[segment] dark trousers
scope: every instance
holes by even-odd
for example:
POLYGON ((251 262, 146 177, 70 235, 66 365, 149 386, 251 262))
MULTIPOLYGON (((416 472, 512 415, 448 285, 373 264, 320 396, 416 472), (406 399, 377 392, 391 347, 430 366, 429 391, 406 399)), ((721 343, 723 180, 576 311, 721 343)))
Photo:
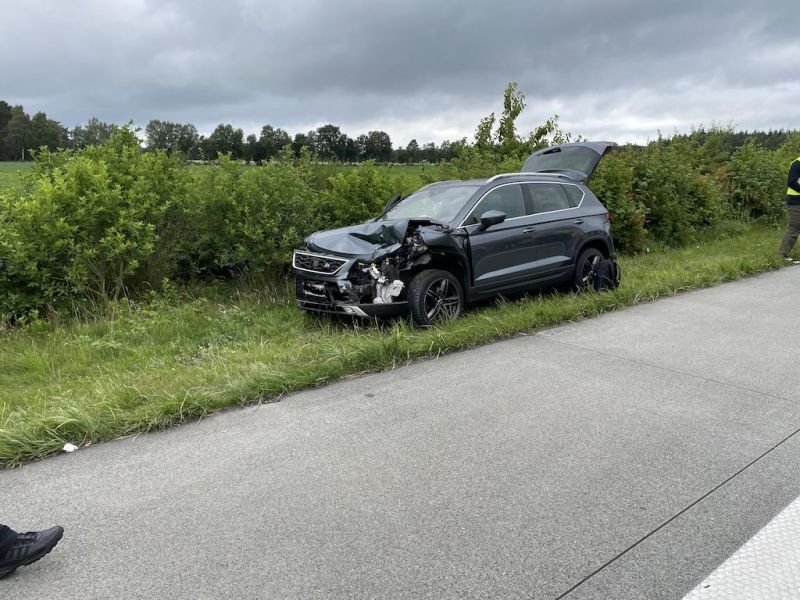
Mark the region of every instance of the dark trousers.
POLYGON ((2 557, 5 553, 11 546, 16 539, 16 532, 4 525, 0 524, 0 557, 2 557))
POLYGON ((787 230, 784 237, 779 251, 782 256, 788 256, 792 250, 800 234, 800 205, 788 205, 788 209, 789 221, 787 230))

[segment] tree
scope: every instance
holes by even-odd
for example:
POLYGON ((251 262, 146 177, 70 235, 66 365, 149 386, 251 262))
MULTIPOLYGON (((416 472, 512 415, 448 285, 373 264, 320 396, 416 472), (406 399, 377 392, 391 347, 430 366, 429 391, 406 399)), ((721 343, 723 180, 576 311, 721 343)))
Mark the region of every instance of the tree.
POLYGON ((364 145, 364 150, 363 154, 365 158, 375 160, 379 162, 385 162, 391 159, 393 149, 390 137, 386 132, 380 131, 371 131, 365 136, 364 145))
POLYGON ((504 93, 504 106, 502 115, 499 121, 497 136, 497 140, 502 152, 507 155, 515 153, 518 149, 521 143, 516 134, 516 127, 515 122, 526 106, 525 96, 523 92, 519 90, 517 82, 510 82, 504 93))
POLYGON ((85 127, 79 125, 74 128, 72 134, 72 144, 74 148, 84 148, 88 146, 96 146, 108 141, 115 132, 119 129, 116 125, 103 122, 93 116, 88 122, 85 127))
POLYGON ((434 142, 424 144, 420 155, 422 159, 426 161, 431 163, 436 162, 437 158, 437 152, 434 142))
POLYGON ((4 101, 0 100, 0 161, 5 157, 4 146, 4 129, 13 116, 13 111, 11 105, 4 101))
POLYGON ((259 147, 258 138, 253 134, 249 134, 246 138, 244 146, 244 159, 249 162, 260 160, 258 157, 259 147))
POLYGON ((359 157, 366 159, 370 158, 366 156, 368 137, 366 134, 361 134, 356 138, 355 143, 358 149, 359 157))
POLYGON ((457 144, 453 143, 448 140, 444 140, 440 145, 439 150, 437 153, 437 161, 445 161, 453 159, 455 157, 457 144))
MULTIPOLYGON (((479 121, 475 134, 475 147, 480 153, 491 152, 502 158, 522 158, 537 150, 550 145, 571 142, 571 136, 559 128, 556 114, 525 137, 518 136, 516 129, 516 121, 526 106, 525 96, 516 82, 510 82, 504 92, 503 99, 503 109, 499 121, 493 112, 479 121), (497 130, 493 131, 497 121, 497 130)), ((451 151, 457 153, 465 144, 451 145, 451 151)))
POLYGON ((2 133, 5 127, 10 120, 13 115, 12 108, 7 102, 0 100, 0 137, 2 137, 2 133))
POLYGON ((291 144, 291 139, 288 133, 280 128, 275 129, 270 125, 265 125, 262 129, 258 141, 259 146, 256 160, 270 160, 274 157, 278 156, 283 148, 287 145, 291 144))
POLYGON ((294 137, 294 139, 291 145, 293 154, 295 157, 299 157, 301 153, 302 148, 307 148, 311 149, 308 138, 307 134, 301 133, 297 133, 294 137))
POLYGON ((317 143, 316 136, 316 131, 310 131, 305 134, 306 144, 307 147, 312 153, 316 154, 317 143))
POLYGON ((177 151, 188 156, 199 142, 199 135, 195 126, 191 124, 187 124, 173 123, 168 121, 152 120, 146 125, 145 134, 147 146, 149 150, 154 150, 161 149, 169 151, 177 151))
POLYGON ((232 125, 228 124, 219 124, 206 141, 206 158, 214 158, 221 154, 225 154, 230 153, 234 159, 242 158, 244 151, 244 135, 242 129, 234 129, 232 125))
POLYGON ((412 139, 408 144, 406 148, 406 155, 408 162, 418 162, 420 157, 419 154, 420 151, 418 143, 416 139, 412 139))
POLYGON ((45 146, 49 151, 54 151, 58 148, 63 148, 67 146, 68 138, 68 131, 59 122, 47 118, 46 114, 42 112, 37 112, 31 120, 29 131, 29 138, 28 142, 31 148, 38 149, 45 146))
POLYGON ((475 136, 475 145, 478 150, 488 150, 494 147, 493 135, 492 131, 494 127, 495 119, 495 115, 493 111, 491 114, 481 119, 476 129, 475 136))
POLYGON ((30 140, 30 117, 26 114, 21 106, 15 106, 12 110, 12 115, 4 130, 4 159, 9 160, 25 160, 30 140))
POLYGON ((315 140, 314 149, 316 153, 321 160, 343 159, 346 148, 346 136, 342 134, 339 127, 331 124, 327 124, 318 128, 315 133, 315 140))
POLYGON ((360 148, 357 141, 345 135, 344 152, 344 160, 347 162, 358 162, 361 155, 360 148))

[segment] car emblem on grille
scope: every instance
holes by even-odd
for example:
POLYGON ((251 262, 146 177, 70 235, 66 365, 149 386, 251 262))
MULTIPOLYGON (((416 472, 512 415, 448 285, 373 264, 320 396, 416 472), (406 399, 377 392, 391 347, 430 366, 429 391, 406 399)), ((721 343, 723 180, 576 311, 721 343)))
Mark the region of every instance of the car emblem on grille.
POLYGON ((313 268, 317 269, 321 268, 326 269, 330 269, 331 265, 327 260, 320 258, 314 258, 312 262, 313 268))

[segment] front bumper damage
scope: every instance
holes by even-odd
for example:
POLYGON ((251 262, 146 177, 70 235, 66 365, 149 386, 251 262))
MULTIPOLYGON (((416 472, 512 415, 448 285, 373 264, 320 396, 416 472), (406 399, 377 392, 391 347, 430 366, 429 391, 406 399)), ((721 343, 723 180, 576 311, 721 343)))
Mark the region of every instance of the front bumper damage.
POLYGON ((320 313, 364 317, 376 317, 402 314, 409 310, 406 294, 414 267, 426 264, 431 258, 416 224, 406 221, 400 224, 396 222, 386 225, 373 224, 326 239, 323 247, 318 239, 330 232, 323 232, 310 236, 306 241, 311 250, 298 250, 294 252, 293 264, 296 282, 297 305, 304 310, 320 313), (357 249, 360 254, 347 256, 336 252, 357 249))
POLYGON ((308 279, 306 273, 298 274, 296 276, 296 302, 298 307, 307 311, 332 315, 338 315, 369 318, 398 315, 408 311, 408 302, 403 300, 397 300, 390 302, 361 302, 354 299, 352 292, 348 294, 352 282, 340 279, 332 281, 317 277, 308 279))

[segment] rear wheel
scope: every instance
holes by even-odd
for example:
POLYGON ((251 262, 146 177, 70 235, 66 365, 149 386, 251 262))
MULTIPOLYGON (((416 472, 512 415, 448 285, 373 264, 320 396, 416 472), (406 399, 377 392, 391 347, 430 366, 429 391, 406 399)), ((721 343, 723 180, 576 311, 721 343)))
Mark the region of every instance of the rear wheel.
POLYGON ((601 261, 604 257, 602 253, 596 248, 591 247, 582 251, 577 260, 574 284, 577 291, 584 292, 594 287, 596 273, 601 261))
POLYGON ((413 319, 416 324, 426 326, 442 323, 455 319, 463 312, 464 304, 464 293, 461 285, 455 276, 445 270, 427 270, 419 273, 413 278, 409 286, 409 302, 413 319))

